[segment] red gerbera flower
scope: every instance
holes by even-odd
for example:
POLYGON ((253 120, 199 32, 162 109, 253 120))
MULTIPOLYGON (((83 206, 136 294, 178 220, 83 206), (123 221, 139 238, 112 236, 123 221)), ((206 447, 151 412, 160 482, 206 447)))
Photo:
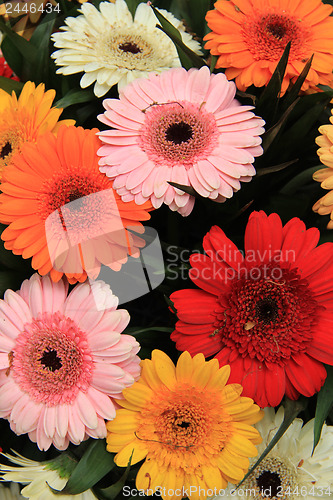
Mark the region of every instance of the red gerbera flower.
POLYGON ((333 364, 333 336, 332 332, 333 312, 333 243, 328 243, 318 246, 319 232, 316 228, 306 229, 304 223, 296 217, 283 226, 278 214, 266 215, 263 211, 251 213, 245 235, 245 253, 240 252, 219 227, 214 226, 204 238, 203 247, 207 255, 195 254, 190 257, 191 266, 190 277, 201 289, 181 290, 171 295, 179 320, 171 337, 179 350, 187 350, 193 355, 201 352, 206 356, 216 355, 221 365, 230 364, 231 370, 230 381, 240 383, 244 388, 243 395, 251 397, 262 407, 278 405, 285 394, 294 401, 301 394, 310 397, 321 388, 326 377, 326 371, 322 363, 333 364))

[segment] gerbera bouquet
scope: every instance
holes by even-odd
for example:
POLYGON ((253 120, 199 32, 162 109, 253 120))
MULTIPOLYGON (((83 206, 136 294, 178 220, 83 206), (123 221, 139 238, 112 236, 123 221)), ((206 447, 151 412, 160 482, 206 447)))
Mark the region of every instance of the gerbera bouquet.
POLYGON ((1 58, 0 73, 0 500, 33 499, 118 500, 141 497, 200 500, 238 497, 291 500, 333 496, 333 30, 333 2, 318 0, 207 0, 143 2, 139 0, 27 0, 12 0, 0 6, 1 58))

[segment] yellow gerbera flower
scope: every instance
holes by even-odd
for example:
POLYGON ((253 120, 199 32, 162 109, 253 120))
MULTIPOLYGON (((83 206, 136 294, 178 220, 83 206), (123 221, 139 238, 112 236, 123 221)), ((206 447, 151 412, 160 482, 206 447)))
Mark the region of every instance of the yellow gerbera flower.
MULTIPOLYGON (((316 171, 313 175, 314 180, 321 183, 321 187, 329 191, 313 205, 313 210, 321 215, 326 215, 330 214, 330 220, 327 226, 328 229, 333 229, 333 116, 330 116, 330 124, 320 126, 318 129, 321 135, 316 138, 316 144, 320 147, 317 151, 320 160, 326 167, 316 171)), ((333 108, 330 112, 333 114, 333 108)))
POLYGON ((55 90, 49 90, 45 92, 45 87, 43 83, 36 87, 33 82, 27 81, 24 86, 18 99, 14 91, 11 96, 0 88, 0 178, 4 166, 10 163, 12 157, 15 152, 19 151, 22 143, 30 141, 35 142, 38 136, 48 131, 56 133, 61 123, 69 125, 75 125, 75 120, 64 120, 59 122, 58 119, 62 112, 62 108, 51 108, 56 93, 55 90))
POLYGON ((151 360, 141 361, 142 371, 140 380, 122 392, 125 399, 116 401, 124 408, 118 410, 115 419, 107 423, 107 451, 117 452, 114 460, 119 467, 126 467, 131 457, 131 465, 146 459, 136 476, 136 488, 150 495, 159 490, 163 499, 167 500, 188 497, 192 500, 203 499, 226 487, 228 482, 237 483, 243 478, 249 466, 248 457, 257 456, 257 448, 253 445, 261 443, 260 433, 251 425, 261 420, 263 415, 258 406, 254 404, 252 399, 240 396, 243 388, 238 384, 227 384, 230 372, 230 366, 220 367, 216 358, 206 362, 202 353, 192 357, 187 351, 181 354, 176 366, 163 351, 153 350, 151 360))

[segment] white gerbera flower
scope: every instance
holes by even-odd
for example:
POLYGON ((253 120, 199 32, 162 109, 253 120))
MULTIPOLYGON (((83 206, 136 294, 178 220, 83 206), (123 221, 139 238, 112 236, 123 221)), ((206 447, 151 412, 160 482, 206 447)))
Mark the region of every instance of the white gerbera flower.
MULTIPOLYGON (((64 32, 54 33, 51 37, 56 48, 61 48, 52 54, 56 64, 61 67, 57 72, 65 75, 84 72, 80 82, 82 88, 87 87, 96 81, 94 88, 94 92, 97 97, 103 96, 113 85, 118 84, 118 90, 137 78, 144 77, 150 72, 160 73, 170 68, 180 66, 177 50, 170 38, 155 26, 158 21, 151 7, 145 3, 139 4, 133 18, 124 0, 117 0, 113 3, 109 2, 100 2, 99 10, 90 3, 85 3, 81 8, 82 15, 74 18, 70 17, 65 20, 66 26, 61 28, 64 32)), ((185 44, 198 54, 202 54, 199 43, 194 40, 185 30, 183 23, 165 10, 159 10, 179 31, 185 44)))
MULTIPOLYGON (((241 497, 247 497, 256 500, 270 499, 279 500, 297 500, 301 499, 312 500, 329 497, 333 492, 333 456, 332 452, 333 446, 333 427, 324 424, 320 440, 312 457, 314 418, 303 426, 303 421, 297 417, 277 444, 263 460, 248 479, 236 491, 230 486, 214 498, 214 500, 241 497)), ((263 442, 258 446, 258 457, 262 453, 274 436, 283 420, 284 410, 281 406, 276 415, 273 408, 266 408, 264 418, 255 426, 263 438, 263 442)), ((250 468, 256 462, 257 458, 250 460, 250 468)))
MULTIPOLYGON (((49 486, 57 490, 62 490, 76 464, 67 454, 63 454, 53 460, 42 462, 31 461, 15 452, 16 456, 5 454, 3 456, 20 467, 16 467, 0 464, 1 481, 10 481, 20 483, 26 485, 21 491, 21 495, 12 498, 14 499, 23 497, 32 500, 67 500, 71 499, 78 500, 96 500, 95 496, 90 489, 78 495, 68 495, 54 494, 49 486)), ((0 489, 0 499, 2 500, 3 489, 0 489)), ((13 500, 9 496, 8 500, 13 500)), ((4 500, 8 499, 4 496, 4 500)))
POLYGON ((15 483, 11 483, 9 487, 5 486, 4 486, 0 484, 0 500, 14 500, 23 499, 24 497, 20 494, 20 490, 19 485, 15 483))

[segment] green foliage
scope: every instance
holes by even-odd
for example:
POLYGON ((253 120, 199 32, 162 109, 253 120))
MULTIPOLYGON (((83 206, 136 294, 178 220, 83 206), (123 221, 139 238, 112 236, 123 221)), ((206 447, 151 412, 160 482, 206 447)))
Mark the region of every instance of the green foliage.
POLYGON ((105 440, 97 439, 99 440, 93 440, 73 471, 68 481, 62 490, 58 491, 50 487, 54 494, 59 495, 77 495, 91 488, 116 466, 113 459, 114 455, 106 451, 106 445, 105 440))
POLYGON ((326 366, 327 376, 324 384, 317 397, 317 404, 315 413, 314 434, 314 438, 313 451, 314 451, 319 441, 321 435, 322 427, 333 406, 333 366, 326 366))
POLYGON ((161 26, 157 25, 157 27, 167 35, 174 43, 176 47, 178 54, 180 60, 182 65, 185 69, 189 69, 193 67, 199 68, 206 65, 205 61, 182 42, 180 33, 156 8, 152 7, 156 16, 161 24, 161 26))

